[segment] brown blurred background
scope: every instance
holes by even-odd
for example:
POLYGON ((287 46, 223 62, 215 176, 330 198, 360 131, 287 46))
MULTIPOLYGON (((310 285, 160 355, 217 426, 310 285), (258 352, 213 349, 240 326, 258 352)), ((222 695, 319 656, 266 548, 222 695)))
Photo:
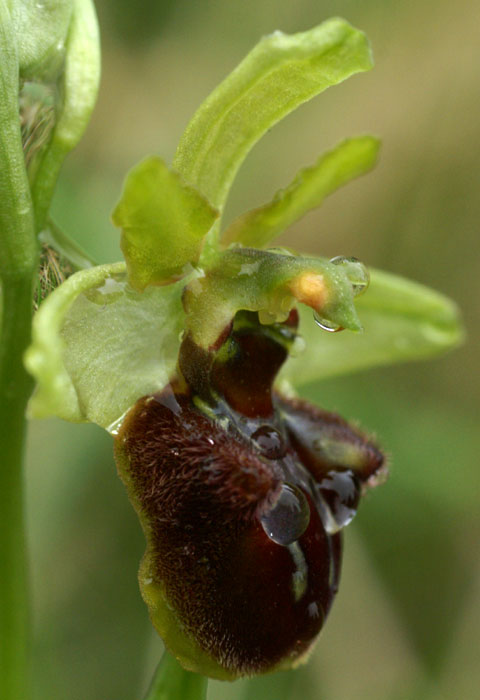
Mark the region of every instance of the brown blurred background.
MULTIPOLYGON (((209 698, 216 700, 285 700, 426 700, 476 697, 480 683, 480 665, 475 658, 480 624, 480 582, 479 373, 480 69, 480 27, 470 0, 430 2, 283 0, 176 2, 172 0, 97 0, 103 47, 103 77, 98 105, 85 139, 63 169, 54 207, 55 217, 100 263, 120 259, 119 235, 108 220, 127 169, 149 152, 171 160, 180 135, 199 103, 265 32, 305 30, 336 14, 367 32, 374 49, 376 68, 322 94, 270 131, 244 164, 231 196, 226 219, 263 202, 327 148, 346 136, 367 132, 378 134, 384 142, 380 164, 373 173, 345 188, 283 235, 280 243, 324 256, 354 255, 366 263, 419 280, 453 297, 463 310, 469 341, 457 351, 431 362, 381 369, 308 387, 305 395, 375 431, 392 458, 391 480, 368 498, 347 533, 341 591, 310 664, 300 671, 231 684, 211 683, 209 698)), ((36 700, 139 700, 161 652, 137 588, 136 572, 144 544, 139 526, 114 470, 110 437, 93 426, 77 426, 51 420, 31 424, 28 470, 28 509, 36 631, 35 650, 36 700)))

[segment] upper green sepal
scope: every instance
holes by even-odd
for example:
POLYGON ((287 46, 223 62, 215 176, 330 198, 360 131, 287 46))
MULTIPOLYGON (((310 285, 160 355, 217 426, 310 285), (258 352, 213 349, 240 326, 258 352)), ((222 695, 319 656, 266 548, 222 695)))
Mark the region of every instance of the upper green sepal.
POLYGON ((130 285, 141 291, 149 285, 165 284, 186 274, 189 264, 198 262, 203 240, 219 214, 196 189, 184 183, 178 173, 171 171, 159 157, 148 157, 132 169, 127 176, 121 198, 112 215, 113 223, 122 229, 121 247, 126 260, 130 285))

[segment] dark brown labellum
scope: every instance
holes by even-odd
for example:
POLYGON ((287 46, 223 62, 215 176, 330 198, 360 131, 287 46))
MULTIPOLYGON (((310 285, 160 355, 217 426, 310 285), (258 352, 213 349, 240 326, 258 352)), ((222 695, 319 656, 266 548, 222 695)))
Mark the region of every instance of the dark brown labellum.
POLYGON ((117 463, 147 535, 148 548, 141 575, 142 589, 155 624, 173 653, 189 668, 218 677, 232 677, 294 666, 309 650, 325 620, 338 587, 341 559, 341 527, 354 516, 363 485, 383 468, 383 456, 373 444, 339 417, 316 409, 306 402, 289 400, 272 393, 272 383, 294 337, 297 319, 295 314, 285 323, 267 327, 259 325, 256 314, 240 313, 221 346, 208 352, 196 347, 188 336, 184 339, 179 362, 181 372, 161 394, 142 398, 127 416, 117 439, 117 463), (172 630, 172 618, 179 629, 172 630))

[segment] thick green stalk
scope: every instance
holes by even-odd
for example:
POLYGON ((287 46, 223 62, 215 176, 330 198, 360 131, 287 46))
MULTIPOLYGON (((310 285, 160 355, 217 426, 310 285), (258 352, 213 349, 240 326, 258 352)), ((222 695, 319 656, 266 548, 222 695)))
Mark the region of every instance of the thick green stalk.
POLYGON ((155 674, 153 681, 145 700, 206 700, 208 679, 201 675, 184 670, 174 657, 165 651, 155 674))
POLYGON ((0 278, 2 289, 0 364, 0 511, 2 523, 0 529, 0 695, 3 700, 25 700, 28 696, 29 676, 28 667, 29 615, 23 503, 23 479, 22 466, 25 430, 25 408, 31 388, 31 380, 24 370, 22 357, 30 338, 33 281, 37 259, 33 212, 22 149, 18 111, 18 63, 6 0, 0 0, 0 278))

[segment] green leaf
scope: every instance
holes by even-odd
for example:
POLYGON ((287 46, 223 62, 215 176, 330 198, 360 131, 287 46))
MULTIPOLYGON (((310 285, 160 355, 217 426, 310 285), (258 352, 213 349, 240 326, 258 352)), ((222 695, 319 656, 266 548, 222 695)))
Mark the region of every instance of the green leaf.
POLYGON ((340 333, 330 334, 322 332, 314 323, 310 313, 299 306, 301 319, 300 332, 306 343, 306 349, 296 358, 291 358, 286 365, 281 376, 297 386, 328 377, 352 372, 375 366, 426 358, 448 350, 462 342, 464 335, 457 308, 453 302, 441 294, 414 282, 372 269, 370 286, 364 295, 356 300, 357 311, 365 332, 358 334, 340 333))
POLYGON ((183 183, 178 174, 170 170, 160 158, 150 156, 133 168, 127 176, 121 198, 112 215, 113 223, 122 228, 121 246, 126 260, 130 284, 140 290, 151 284, 162 284, 184 275, 189 264, 197 262, 204 237, 212 226, 218 214, 198 191, 183 183))
POLYGON ((322 155, 314 165, 299 172, 288 187, 276 193, 272 201, 266 205, 246 213, 235 220, 226 231, 224 235, 224 243, 238 242, 246 246, 263 247, 309 211, 320 206, 328 195, 354 178, 366 173, 375 165, 380 145, 379 139, 366 135, 360 137, 348 139, 340 143, 332 150, 322 155))
POLYGON ((32 343, 26 354, 25 361, 27 368, 37 381, 37 388, 30 402, 29 412, 32 417, 55 415, 70 421, 92 421, 108 430, 140 396, 163 389, 175 367, 183 321, 181 298, 183 284, 149 288, 143 293, 136 292, 127 285, 124 262, 80 271, 71 276, 44 301, 34 319, 32 331, 32 343))
POLYGON ((373 65, 370 47, 364 34, 343 20, 334 18, 309 31, 289 36, 277 31, 261 40, 258 44, 226 79, 214 90, 197 111, 188 126, 179 144, 173 166, 194 186, 222 211, 235 174, 251 148, 268 129, 300 105, 329 87, 344 80, 354 73, 370 69, 373 65))

